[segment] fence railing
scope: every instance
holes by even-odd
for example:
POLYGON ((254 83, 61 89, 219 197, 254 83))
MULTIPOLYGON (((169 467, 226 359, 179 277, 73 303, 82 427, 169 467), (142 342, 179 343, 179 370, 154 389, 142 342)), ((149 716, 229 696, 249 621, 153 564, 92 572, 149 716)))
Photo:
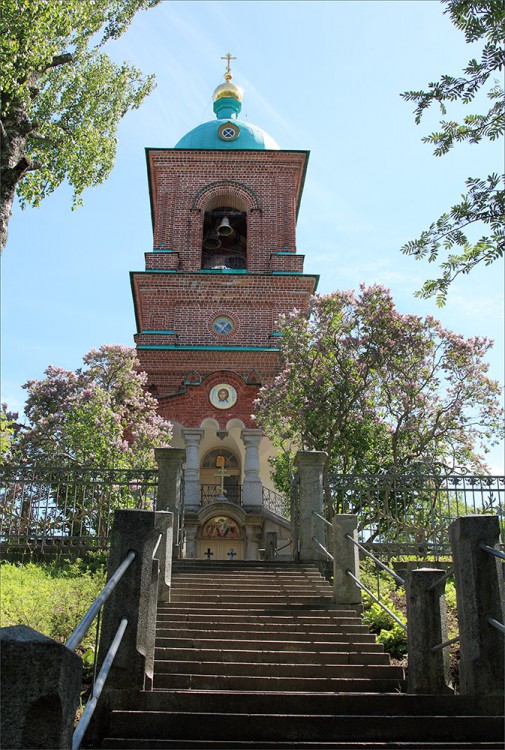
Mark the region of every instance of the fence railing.
POLYGON ((450 554, 448 531, 450 524, 457 518, 471 514, 492 514, 498 517, 502 531, 505 531, 505 476, 488 476, 449 472, 427 473, 420 470, 401 474, 389 473, 369 475, 330 475, 329 480, 332 493, 334 512, 341 514, 355 514, 358 518, 358 540, 370 549, 376 548, 391 556, 398 554, 411 554, 434 557, 450 554))
POLYGON ((63 548, 76 549, 102 549, 108 546, 115 509, 136 509, 153 510, 156 506, 158 475, 157 470, 122 470, 87 468, 58 468, 34 466, 5 466, 0 471, 0 549, 49 551, 63 548))
POLYGON ((238 485, 229 486, 222 489, 220 484, 200 484, 200 491, 201 505, 206 505, 217 502, 223 497, 227 501, 238 505, 242 505, 242 486, 237 484, 238 485))
POLYGON ((275 491, 265 487, 262 490, 263 503, 264 507, 281 517, 289 519, 291 518, 290 498, 283 495, 275 491))

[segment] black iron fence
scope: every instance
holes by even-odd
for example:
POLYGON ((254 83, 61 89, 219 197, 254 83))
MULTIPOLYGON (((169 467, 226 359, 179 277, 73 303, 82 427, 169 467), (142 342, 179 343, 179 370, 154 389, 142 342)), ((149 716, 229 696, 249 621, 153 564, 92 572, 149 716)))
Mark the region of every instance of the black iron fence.
POLYGON ((207 505, 213 503, 218 502, 224 498, 227 501, 238 505, 242 505, 242 486, 237 484, 222 488, 221 485, 207 484, 202 484, 200 489, 201 495, 201 505, 207 505))
POLYGON ((58 468, 15 466, 7 466, 0 469, 0 550, 47 552, 64 548, 79 550, 107 548, 115 509, 139 509, 154 510, 156 502, 158 475, 157 470, 122 470, 87 468, 58 468))
POLYGON ((278 493, 273 490, 263 487, 263 504, 265 508, 282 517, 290 520, 291 515, 290 498, 278 493))
POLYGON ((493 514, 498 516, 503 533, 505 529, 505 477, 474 475, 463 473, 424 473, 420 470, 411 473, 368 475, 331 475, 329 479, 333 502, 333 512, 358 515, 359 541, 371 548, 376 548, 391 554, 411 554, 425 556, 440 556, 451 553, 448 538, 448 527, 456 518, 471 514, 493 514))

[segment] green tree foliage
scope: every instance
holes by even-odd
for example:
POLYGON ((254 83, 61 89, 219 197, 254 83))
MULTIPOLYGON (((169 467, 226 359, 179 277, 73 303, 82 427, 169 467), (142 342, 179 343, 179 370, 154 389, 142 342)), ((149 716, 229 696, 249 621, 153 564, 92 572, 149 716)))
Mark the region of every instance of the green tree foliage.
POLYGON ((17 426, 16 421, 19 415, 9 412, 8 409, 7 404, 1 404, 0 413, 0 466, 3 462, 8 460, 11 454, 11 449, 16 433, 17 426))
POLYGON ((12 448, 13 460, 56 466, 93 466, 97 468, 154 468, 154 448, 167 444, 171 436, 171 425, 157 414, 157 402, 146 389, 147 374, 138 371, 138 363, 134 349, 117 345, 104 345, 98 350, 93 350, 83 357, 84 367, 74 372, 50 365, 47 369, 45 379, 28 381, 24 387, 28 392, 25 413, 28 423, 12 448))
POLYGON ((139 70, 127 64, 116 65, 102 49, 106 43, 121 36, 139 10, 154 7, 160 0, 2 0, 0 16, 0 50, 2 62, 0 177, 0 249, 6 244, 9 217, 16 190, 22 205, 37 205, 66 179, 74 190, 74 207, 80 203, 83 189, 103 182, 110 174, 116 154, 116 133, 119 121, 129 110, 138 108, 154 86, 153 76, 143 76, 139 70))
MULTIPOLYGON (((440 130, 422 138, 423 142, 434 145, 434 155, 440 156, 448 153, 455 144, 463 142, 478 144, 484 139, 496 140, 503 136, 505 129, 505 103, 501 72, 505 64, 505 7, 502 0, 445 0, 446 10, 455 26, 464 33, 467 44, 484 40, 480 61, 471 58, 461 76, 443 75, 439 81, 430 83, 427 91, 409 91, 402 94, 404 100, 416 102, 415 120, 418 125, 426 109, 437 101, 444 116, 447 112, 447 103, 460 102, 466 105, 472 103, 481 87, 491 84, 487 95, 491 104, 486 114, 468 114, 461 123, 451 120, 442 120, 440 130), (492 75, 499 75, 500 83, 493 79, 492 75)), ((418 239, 406 243, 401 251, 418 259, 427 257, 430 262, 438 261, 442 251, 447 252, 440 264, 441 274, 437 279, 427 280, 417 295, 425 298, 436 296, 438 306, 444 306, 450 284, 460 274, 467 274, 479 263, 490 264, 503 256, 505 251, 505 196, 503 176, 494 173, 484 178, 469 178, 466 182, 467 191, 459 202, 424 231, 418 239), (467 226, 485 227, 486 234, 476 241, 470 241, 467 226)))
MULTIPOLYGON (((256 419, 277 444, 292 444, 303 449, 324 451, 329 455, 325 473, 375 473, 389 470, 397 473, 421 465, 430 468, 439 462, 483 469, 482 457, 503 433, 500 386, 487 376, 488 365, 483 358, 493 343, 481 337, 465 338, 445 329, 433 318, 402 314, 397 311, 388 290, 377 286, 362 287, 359 294, 347 291, 313 297, 308 314, 296 310, 281 323, 281 355, 284 366, 274 381, 261 389, 256 404, 256 419)), ((326 498, 330 502, 329 485, 326 498)))

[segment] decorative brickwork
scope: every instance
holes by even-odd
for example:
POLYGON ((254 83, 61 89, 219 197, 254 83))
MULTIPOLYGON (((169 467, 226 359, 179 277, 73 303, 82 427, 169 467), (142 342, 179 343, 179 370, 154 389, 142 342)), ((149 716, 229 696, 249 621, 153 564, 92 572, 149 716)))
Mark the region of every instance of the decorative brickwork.
POLYGON ((180 254, 180 270, 195 271, 201 269, 201 248, 204 212, 220 206, 228 206, 247 213, 248 271, 270 273, 270 257, 272 253, 287 250, 296 251, 296 217, 305 175, 307 151, 236 151, 167 149, 161 150, 147 149, 155 248, 166 247, 180 254))
POLYGON ((247 429, 258 427, 251 417, 259 388, 273 380, 280 367, 278 328, 279 317, 295 308, 304 309, 316 287, 317 277, 303 274, 303 256, 296 254, 296 216, 303 186, 308 155, 305 151, 148 149, 147 153, 155 251, 145 254, 145 271, 131 274, 137 329, 135 340, 141 367, 148 373, 150 391, 158 400, 161 415, 185 427, 198 428, 206 418, 215 419, 222 430, 231 419, 239 419, 247 429), (240 239, 239 266, 226 267, 233 259, 233 251, 216 232, 227 211, 240 239), (226 383, 236 391, 236 403, 228 408, 216 408, 210 401, 210 391, 219 383, 226 383), (223 244, 223 251, 210 250, 212 265, 208 268, 208 245, 203 243, 210 231, 223 244))

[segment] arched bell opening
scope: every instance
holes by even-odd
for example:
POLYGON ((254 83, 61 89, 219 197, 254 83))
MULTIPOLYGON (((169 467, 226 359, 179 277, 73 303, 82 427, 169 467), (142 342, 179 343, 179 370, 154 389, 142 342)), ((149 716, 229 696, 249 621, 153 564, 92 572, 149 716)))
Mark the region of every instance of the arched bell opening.
POLYGON ((241 505, 241 489, 240 480, 241 472, 240 461, 234 452, 225 447, 219 447, 211 450, 205 455, 201 463, 200 473, 201 493, 201 506, 221 501, 225 501, 241 505))
POLYGON ((208 207, 204 214, 202 245, 202 269, 211 270, 242 270, 247 268, 247 215, 245 211, 229 206, 220 206, 213 208, 208 207))

